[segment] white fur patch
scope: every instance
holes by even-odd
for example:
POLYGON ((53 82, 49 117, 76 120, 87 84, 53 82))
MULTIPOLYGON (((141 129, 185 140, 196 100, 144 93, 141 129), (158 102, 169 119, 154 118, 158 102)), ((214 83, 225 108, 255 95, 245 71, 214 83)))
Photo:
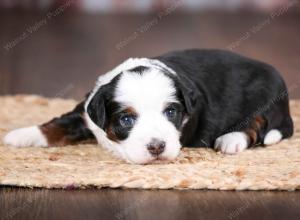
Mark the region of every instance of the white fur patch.
POLYGON ((264 139, 264 144, 266 145, 270 145, 275 144, 281 141, 282 139, 282 135, 280 131, 276 129, 272 129, 274 130, 270 130, 267 134, 264 139))
POLYGON ((19 128, 8 133, 4 138, 4 143, 15 147, 27 147, 32 146, 43 147, 47 147, 48 144, 46 139, 38 127, 39 126, 33 126, 31 127, 19 128))
POLYGON ((130 72, 124 72, 120 79, 115 92, 115 101, 123 104, 127 107, 129 106, 141 113, 151 110, 154 111, 162 111, 166 104, 170 102, 178 102, 176 95, 176 90, 174 84, 172 80, 157 69, 151 69, 146 71, 142 74, 137 74, 130 72))
POLYGON ((249 137, 243 132, 234 132, 230 133, 223 135, 216 139, 214 148, 221 151, 223 153, 230 154, 234 154, 240 152, 244 150, 248 147, 249 143, 249 137))

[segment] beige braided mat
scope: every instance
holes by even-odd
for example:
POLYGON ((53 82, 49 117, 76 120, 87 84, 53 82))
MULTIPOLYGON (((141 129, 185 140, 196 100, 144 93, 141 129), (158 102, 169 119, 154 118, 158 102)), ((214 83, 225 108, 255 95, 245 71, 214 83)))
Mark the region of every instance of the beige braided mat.
POLYGON ((0 153, 0 184, 17 186, 55 188, 78 188, 95 187, 161 189, 207 189, 230 190, 291 190, 300 189, 300 135, 299 131, 300 117, 300 101, 291 101, 291 107, 296 129, 295 135, 290 140, 286 140, 276 145, 247 150, 237 155, 224 155, 209 149, 192 149, 184 148, 176 161, 168 164, 136 165, 128 164, 114 157, 110 153, 98 146, 85 144, 74 146, 47 148, 11 148, 3 145, 2 138, 9 130, 20 127, 44 122, 73 108, 76 102, 71 100, 53 99, 47 99, 36 96, 20 96, 13 96, 0 97, 0 136, 1 140, 0 153))

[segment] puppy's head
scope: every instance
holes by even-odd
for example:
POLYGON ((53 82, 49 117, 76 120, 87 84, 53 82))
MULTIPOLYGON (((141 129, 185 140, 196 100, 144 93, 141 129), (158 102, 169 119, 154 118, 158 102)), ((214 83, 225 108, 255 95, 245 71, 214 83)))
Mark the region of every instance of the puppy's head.
POLYGON ((113 150, 126 160, 133 163, 142 164, 150 163, 156 160, 172 160, 178 156, 181 147, 180 138, 182 130, 192 108, 191 98, 184 90, 175 76, 165 71, 155 68, 139 66, 132 69, 124 71, 117 75, 108 83, 102 86, 95 91, 86 106, 86 111, 89 118, 96 126, 104 131, 105 135, 100 137, 98 133, 100 129, 91 129, 97 138, 99 143, 110 145, 105 147, 107 147, 113 150), (109 140, 103 142, 103 138, 109 140))

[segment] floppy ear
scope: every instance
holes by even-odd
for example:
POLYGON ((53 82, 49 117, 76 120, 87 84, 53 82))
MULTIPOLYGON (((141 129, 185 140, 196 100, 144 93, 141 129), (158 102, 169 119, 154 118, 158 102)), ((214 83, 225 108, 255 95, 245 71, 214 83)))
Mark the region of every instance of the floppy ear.
POLYGON ((180 96, 182 99, 186 108, 188 114, 191 115, 196 111, 197 105, 199 108, 200 96, 199 90, 196 86, 192 81, 183 75, 177 79, 177 87, 179 88, 180 96))
POLYGON ((92 121, 99 127, 103 129, 104 129, 107 123, 107 119, 108 115, 107 114, 107 110, 106 106, 107 106, 109 100, 112 100, 114 87, 117 82, 122 74, 121 72, 120 74, 115 77, 107 84, 101 86, 91 100, 87 107, 87 113, 92 121))
POLYGON ((91 100, 87 107, 87 112, 92 121, 98 126, 103 129, 105 126, 107 116, 105 106, 105 102, 106 98, 105 91, 106 91, 105 86, 100 87, 98 90, 91 100))

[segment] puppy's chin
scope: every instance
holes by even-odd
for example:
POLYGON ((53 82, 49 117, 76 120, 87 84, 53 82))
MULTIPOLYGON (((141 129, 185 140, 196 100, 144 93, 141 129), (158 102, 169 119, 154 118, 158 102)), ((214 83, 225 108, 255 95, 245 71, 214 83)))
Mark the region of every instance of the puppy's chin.
POLYGON ((170 163, 176 159, 178 157, 179 153, 179 151, 177 155, 173 154, 171 157, 167 157, 162 155, 157 157, 154 157, 150 155, 147 155, 147 157, 141 158, 133 158, 128 155, 126 155, 124 159, 128 162, 132 164, 146 165, 149 164, 166 164, 170 163))
POLYGON ((133 164, 144 165, 159 164, 166 164, 170 163, 175 159, 156 158, 152 158, 147 160, 141 161, 127 161, 133 164))
POLYGON ((167 159, 167 158, 162 157, 160 158, 153 158, 153 160, 149 161, 150 162, 145 164, 166 164, 170 163, 176 159, 176 158, 171 159, 167 159))

